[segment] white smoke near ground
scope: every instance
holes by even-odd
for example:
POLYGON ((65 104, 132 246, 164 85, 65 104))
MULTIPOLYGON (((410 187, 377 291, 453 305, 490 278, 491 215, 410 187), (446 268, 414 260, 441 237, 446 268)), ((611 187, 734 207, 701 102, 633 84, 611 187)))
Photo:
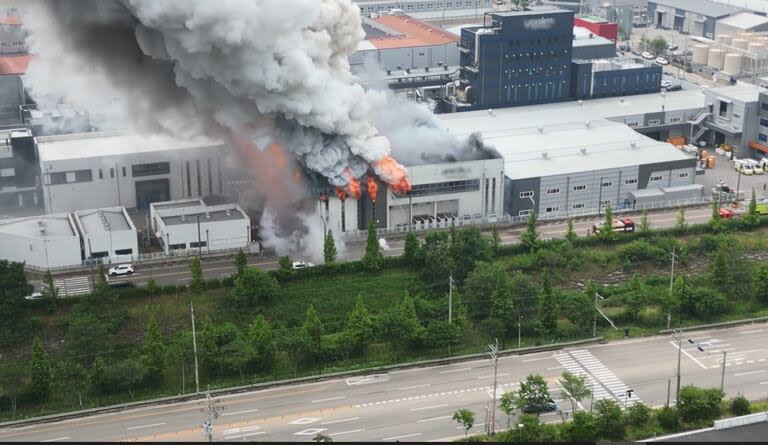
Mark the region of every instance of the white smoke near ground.
MULTIPOLYGON (((316 264, 324 263, 324 254, 323 249, 325 237, 325 228, 320 213, 316 212, 312 213, 299 212, 296 216, 301 222, 300 227, 294 230, 286 229, 284 225, 279 224, 277 213, 274 209, 267 206, 261 220, 261 236, 264 247, 273 250, 280 256, 289 256, 294 259, 308 260, 316 264)), ((337 258, 344 258, 347 251, 345 242, 337 233, 333 232, 334 240, 337 252, 337 258)))

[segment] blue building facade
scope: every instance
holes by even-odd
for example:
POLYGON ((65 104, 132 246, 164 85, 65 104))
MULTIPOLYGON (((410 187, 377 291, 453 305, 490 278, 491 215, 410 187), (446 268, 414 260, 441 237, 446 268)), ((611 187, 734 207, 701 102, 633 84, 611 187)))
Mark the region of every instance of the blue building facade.
POLYGON ((612 97, 639 94, 646 94, 660 91, 662 74, 662 67, 657 65, 652 66, 610 70, 593 72, 592 87, 591 98, 612 97))
POLYGON ((468 102, 480 107, 492 107, 525 105, 564 101, 570 99, 571 68, 574 12, 562 9, 542 9, 497 13, 486 13, 485 20, 490 19, 490 25, 462 29, 460 49, 461 53, 460 62, 462 66, 461 81, 465 88, 468 102))

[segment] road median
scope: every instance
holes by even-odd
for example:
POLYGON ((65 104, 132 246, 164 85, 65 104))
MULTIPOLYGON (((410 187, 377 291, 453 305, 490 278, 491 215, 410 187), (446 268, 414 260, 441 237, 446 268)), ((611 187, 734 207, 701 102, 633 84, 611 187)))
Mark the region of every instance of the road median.
MULTIPOLYGON (((758 317, 754 318, 744 319, 730 321, 707 324, 684 327, 679 330, 684 332, 713 328, 724 328, 741 325, 757 323, 763 323, 768 322, 768 317, 758 317)), ((667 334, 676 332, 678 329, 665 329, 659 331, 659 334, 667 334)))

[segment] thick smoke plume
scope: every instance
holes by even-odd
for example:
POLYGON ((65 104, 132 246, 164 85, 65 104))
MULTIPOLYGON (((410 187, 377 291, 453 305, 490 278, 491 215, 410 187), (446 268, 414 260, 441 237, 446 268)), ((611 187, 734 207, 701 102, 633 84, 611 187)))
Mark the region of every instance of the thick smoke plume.
POLYGON ((269 142, 284 145, 304 168, 332 186, 346 186, 351 176, 360 177, 370 168, 385 181, 397 185, 405 180, 405 168, 391 161, 389 141, 371 123, 377 110, 386 107, 387 96, 377 91, 367 91, 355 81, 349 70, 348 58, 363 36, 358 8, 346 0, 40 0, 28 10, 29 49, 38 55, 30 68, 28 82, 32 95, 42 106, 65 102, 90 111, 110 111, 114 117, 143 129, 163 130, 184 137, 197 134, 249 138, 257 149, 265 149, 269 142))

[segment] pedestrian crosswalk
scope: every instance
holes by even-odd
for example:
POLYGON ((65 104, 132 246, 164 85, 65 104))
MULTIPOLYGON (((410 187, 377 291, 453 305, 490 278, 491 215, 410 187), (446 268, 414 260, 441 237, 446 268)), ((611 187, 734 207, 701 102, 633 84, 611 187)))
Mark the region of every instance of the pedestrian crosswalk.
POLYGON ((635 392, 627 399, 627 393, 629 389, 623 382, 588 350, 574 350, 576 351, 562 352, 554 355, 555 359, 567 370, 572 373, 579 376, 585 376, 587 383, 591 389, 594 400, 609 399, 614 399, 619 402, 622 406, 629 406, 641 401, 635 392))
POLYGON ((61 279, 54 279, 54 285, 58 290, 60 297, 73 296, 88 294, 92 292, 92 288, 91 281, 89 276, 77 276, 73 277, 69 277, 61 279))

